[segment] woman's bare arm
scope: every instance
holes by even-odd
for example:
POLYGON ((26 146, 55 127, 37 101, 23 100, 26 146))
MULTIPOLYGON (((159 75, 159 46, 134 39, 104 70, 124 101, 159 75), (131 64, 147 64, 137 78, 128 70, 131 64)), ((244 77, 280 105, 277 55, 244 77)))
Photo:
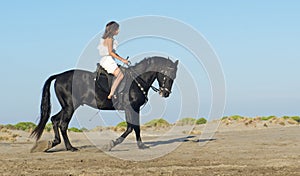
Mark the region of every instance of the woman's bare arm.
POLYGON ((112 56, 112 57, 117 59, 125 63, 129 62, 128 61, 117 54, 115 52, 113 48, 113 39, 109 38, 107 40, 108 51, 110 56, 112 56))

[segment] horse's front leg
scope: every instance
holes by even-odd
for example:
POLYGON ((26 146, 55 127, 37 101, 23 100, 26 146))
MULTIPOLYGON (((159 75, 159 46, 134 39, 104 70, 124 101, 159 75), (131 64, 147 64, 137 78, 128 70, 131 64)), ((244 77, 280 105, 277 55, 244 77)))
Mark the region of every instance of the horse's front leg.
POLYGON ((136 138, 138 147, 141 149, 149 148, 149 147, 145 145, 142 141, 140 134, 140 125, 139 114, 139 110, 134 110, 130 108, 126 110, 125 111, 126 117, 127 127, 126 131, 118 138, 115 140, 110 141, 110 142, 106 149, 110 151, 112 148, 119 144, 123 142, 126 137, 134 130, 136 134, 136 138))
POLYGON ((135 130, 137 144, 139 149, 145 149, 150 147, 146 145, 142 142, 142 140, 140 134, 140 125, 133 125, 134 132, 135 130))
POLYGON ((132 123, 132 127, 134 130, 135 131, 137 144, 139 149, 145 149, 150 147, 146 145, 142 142, 142 141, 140 133, 140 112, 139 108, 134 108, 136 109, 131 109, 130 108, 129 113, 130 114, 126 115, 126 121, 130 123, 131 125, 132 123))
POLYGON ((133 121, 131 120, 133 116, 132 117, 133 111, 131 108, 127 108, 129 109, 125 109, 125 116, 127 124, 127 128, 125 132, 118 138, 115 140, 111 140, 109 144, 108 145, 107 147, 106 145, 104 149, 109 151, 117 145, 123 142, 126 137, 131 133, 133 129, 133 125, 132 123, 133 121))
POLYGON ((111 140, 108 146, 107 150, 109 150, 109 151, 114 147, 119 144, 123 142, 126 137, 132 132, 133 128, 132 129, 132 124, 128 123, 127 124, 127 128, 125 132, 118 138, 115 140, 111 140))

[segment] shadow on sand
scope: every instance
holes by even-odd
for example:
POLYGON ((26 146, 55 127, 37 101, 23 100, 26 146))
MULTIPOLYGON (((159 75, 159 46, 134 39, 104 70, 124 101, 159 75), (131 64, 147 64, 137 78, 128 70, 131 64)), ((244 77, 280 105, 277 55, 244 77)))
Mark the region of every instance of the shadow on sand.
POLYGON ((162 140, 160 141, 155 141, 145 142, 145 144, 149 145, 151 147, 162 145, 164 145, 174 143, 192 142, 207 142, 217 140, 215 139, 202 139, 190 140, 192 139, 196 137, 197 136, 186 136, 188 137, 183 137, 179 138, 171 139, 163 141, 162 140))
MULTIPOLYGON (((170 144, 175 143, 193 142, 202 143, 218 140, 214 138, 210 139, 196 139, 195 140, 196 136, 188 136, 186 137, 177 138, 165 140, 153 141, 143 142, 147 145, 149 145, 149 147, 153 147, 157 146, 170 144)), ((85 145, 77 147, 77 148, 82 151, 82 150, 98 152, 103 152, 103 150, 98 147, 100 146, 92 145, 85 145)), ((49 153, 62 152, 67 150, 62 146, 58 146, 60 147, 56 147, 49 149, 46 151, 45 152, 49 153)), ((129 151, 128 149, 126 150, 122 150, 118 149, 120 150, 114 150, 115 152, 118 151, 118 152, 123 151, 129 151)))

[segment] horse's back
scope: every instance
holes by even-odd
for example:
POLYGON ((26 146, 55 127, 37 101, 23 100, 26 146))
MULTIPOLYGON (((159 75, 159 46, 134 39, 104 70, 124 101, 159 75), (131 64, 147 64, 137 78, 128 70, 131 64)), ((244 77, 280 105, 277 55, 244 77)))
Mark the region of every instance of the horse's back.
POLYGON ((82 83, 82 81, 88 81, 90 84, 94 79, 94 73, 85 70, 73 69, 60 73, 56 78, 56 82, 67 83, 72 83, 70 84, 78 83, 78 82, 82 83))
POLYGON ((57 76, 56 79, 54 88, 59 101, 65 104, 70 104, 70 101, 76 104, 76 106, 81 105, 92 102, 95 96, 94 89, 94 73, 88 71, 82 70, 72 69, 74 70, 69 70, 62 73, 57 76))

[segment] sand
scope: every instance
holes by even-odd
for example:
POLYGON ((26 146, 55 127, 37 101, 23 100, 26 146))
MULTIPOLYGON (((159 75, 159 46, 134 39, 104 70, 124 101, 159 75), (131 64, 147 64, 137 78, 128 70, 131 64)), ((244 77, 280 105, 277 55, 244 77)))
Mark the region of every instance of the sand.
MULTIPOLYGON (((222 124, 214 135, 212 140, 199 139, 200 136, 199 131, 203 131, 203 127, 198 126, 194 129, 195 133, 191 134, 187 134, 185 128, 189 129, 192 127, 180 127, 175 130, 168 129, 160 130, 146 130, 142 131, 142 136, 144 140, 152 148, 144 150, 138 150, 134 140, 134 134, 129 136, 125 142, 115 148, 110 152, 102 152, 101 147, 120 133, 115 134, 110 131, 79 133, 70 133, 70 139, 73 145, 79 148, 79 151, 73 152, 65 151, 63 143, 48 152, 38 152, 30 153, 31 148, 34 146, 34 140, 28 138, 29 133, 21 131, 9 131, 11 135, 15 134, 15 140, 4 140, 0 141, 0 160, 1 166, 0 175, 90 175, 195 175, 207 175, 232 176, 246 175, 261 176, 259 175, 282 176, 286 175, 291 176, 300 176, 300 128, 299 124, 287 125, 258 124, 253 126, 240 122, 238 123, 222 124), (177 131, 181 133, 174 135, 177 131), (171 133, 166 133, 166 131, 171 131, 171 133)), ((46 141, 52 139, 52 133, 44 133, 42 141, 46 141)), ((5 131, 0 133, 1 136, 8 131, 5 131)))

